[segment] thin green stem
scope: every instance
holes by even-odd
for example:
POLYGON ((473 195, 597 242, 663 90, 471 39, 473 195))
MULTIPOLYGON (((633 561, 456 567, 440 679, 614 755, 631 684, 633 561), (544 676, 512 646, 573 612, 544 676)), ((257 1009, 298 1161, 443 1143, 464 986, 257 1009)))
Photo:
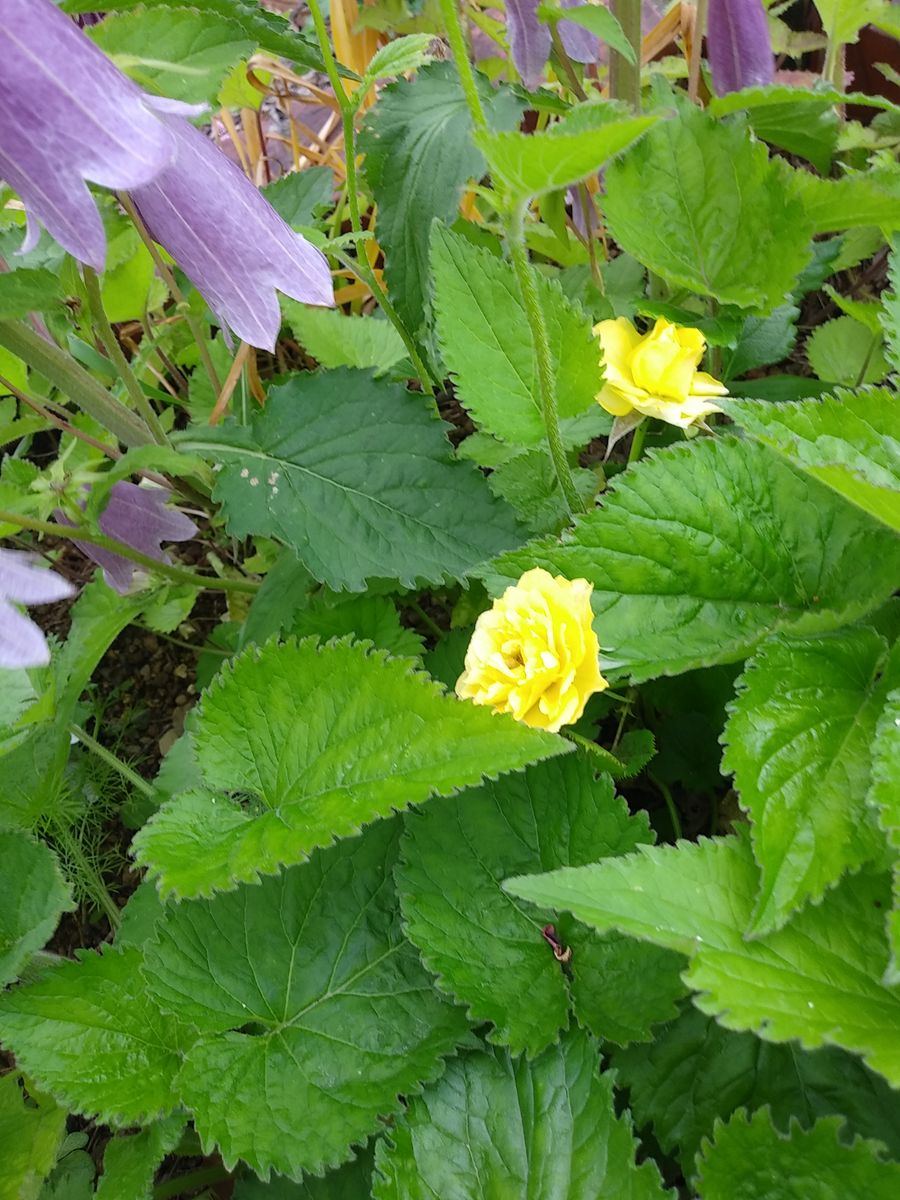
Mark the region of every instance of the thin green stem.
POLYGON ((143 419, 158 444, 169 446, 169 440, 157 414, 131 369, 105 311, 98 275, 89 267, 83 266, 83 278, 94 327, 134 406, 143 419))
POLYGON ((98 742, 81 727, 71 722, 69 726, 70 732, 92 753, 116 771, 133 787, 146 796, 152 798, 155 794, 153 787, 108 749, 98 742))
POLYGON ((479 94, 473 69, 470 61, 456 0, 440 0, 440 7, 448 39, 457 68, 467 105, 476 129, 488 129, 488 124, 479 94))
POLYGON ((666 805, 676 840, 680 840, 683 835, 680 817, 670 789, 663 781, 648 771, 648 778, 658 790, 662 796, 666 805))
POLYGON ((641 0, 612 0, 610 7, 613 14, 618 20, 634 52, 635 62, 631 63, 623 56, 614 50, 610 54, 609 87, 610 96, 628 103, 635 112, 639 112, 641 107, 641 0))
POLYGON ((842 58, 843 44, 832 35, 828 37, 825 57, 822 75, 822 79, 832 84, 839 90, 843 91, 844 81, 844 74, 842 58))
POLYGON ((414 599, 410 598, 406 601, 425 626, 438 641, 442 640, 444 636, 444 632, 436 622, 432 619, 419 602, 414 599))
POLYGON ((708 15, 709 0, 697 0, 696 11, 689 63, 688 84, 688 95, 690 100, 696 103, 698 98, 702 44, 706 31, 708 15))
POLYGON ((579 101, 587 101, 587 95, 575 71, 572 61, 567 52, 560 36, 557 23, 553 22, 550 26, 552 45, 557 58, 565 73, 570 89, 579 101))
POLYGON ((159 561, 134 549, 129 545, 85 527, 71 527, 26 516, 22 514, 0 510, 0 524, 8 524, 51 536, 86 542, 126 558, 167 579, 202 589, 251 593, 257 592, 262 584, 248 579, 229 579, 197 574, 189 570, 159 561))
POLYGON ((635 428, 632 438, 627 461, 629 465, 639 459, 642 452, 646 435, 649 418, 644 418, 635 428))
POLYGON ((549 449, 555 472, 570 515, 585 510, 575 486, 561 437, 556 400, 556 382, 548 335, 533 269, 528 257, 524 234, 524 209, 520 204, 507 222, 511 259, 523 299, 537 361, 542 416, 549 449))

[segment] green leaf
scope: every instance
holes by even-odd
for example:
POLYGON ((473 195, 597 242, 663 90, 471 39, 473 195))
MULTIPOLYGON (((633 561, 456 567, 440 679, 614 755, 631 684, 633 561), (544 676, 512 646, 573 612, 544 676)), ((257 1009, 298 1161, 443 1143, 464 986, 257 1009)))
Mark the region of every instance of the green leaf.
POLYGON ((883 1161, 881 1144, 859 1140, 850 1145, 842 1143, 840 1118, 823 1119, 806 1131, 794 1123, 787 1138, 774 1129, 769 1112, 764 1108, 749 1118, 740 1110, 727 1125, 717 1124, 712 1144, 706 1142, 697 1161, 697 1193, 701 1200, 808 1200, 814 1192, 817 1200, 845 1200, 852 1195, 870 1200, 893 1200, 900 1189, 900 1164, 883 1161))
POLYGON ((820 324, 807 341, 806 350, 810 366, 817 377, 823 381, 855 387, 865 383, 878 383, 886 376, 889 367, 882 351, 882 340, 880 332, 874 334, 862 323, 847 314, 820 324))
POLYGON ((892 985, 900 984, 900 739, 897 735, 900 724, 900 688, 889 694, 878 724, 872 746, 872 781, 868 801, 878 815, 880 825, 887 836, 889 845, 897 853, 894 867, 893 908, 887 920, 888 935, 891 947, 891 957, 885 975, 885 982, 892 985))
POLYGON ((139 970, 141 955, 135 948, 118 951, 107 948, 103 954, 87 951, 79 961, 68 961, 44 974, 37 982, 0 994, 0 1039, 15 1054, 17 1062, 38 1084, 74 1110, 109 1124, 136 1124, 171 1110, 179 1101, 172 1082, 181 1064, 181 1053, 190 1039, 180 1021, 161 1013, 144 986, 139 970))
POLYGON ((543 4, 538 6, 538 17, 543 21, 558 21, 563 19, 588 30, 620 54, 630 63, 636 63, 636 57, 634 48, 622 29, 619 22, 609 9, 589 4, 562 9, 543 4))
POLYGON ((370 826, 362 836, 317 853, 303 865, 209 901, 184 902, 169 909, 158 930, 158 941, 147 948, 146 985, 161 1004, 192 1021, 201 1035, 189 1051, 178 1083, 208 1154, 216 1143, 229 1170, 240 1157, 265 1179, 273 1169, 294 1179, 339 1164, 380 1125, 380 1119, 401 1110, 400 1094, 408 1096, 441 1071, 442 1060, 467 1033, 462 1011, 441 1000, 402 931, 391 875, 401 831, 398 820, 370 826))
POLYGON ((797 1039, 805 1049, 834 1044, 859 1054, 895 1086, 900 1082, 900 993, 881 984, 888 954, 881 913, 890 898, 887 877, 864 872, 845 879, 817 907, 808 906, 783 929, 750 941, 745 938, 759 889, 759 875, 746 835, 663 847, 643 847, 626 858, 507 881, 504 889, 535 904, 563 908, 602 933, 613 929, 691 956, 684 980, 697 994, 693 1002, 729 1029, 750 1030, 772 1043, 797 1039))
POLYGON ((796 341, 797 335, 796 323, 801 311, 794 303, 788 303, 777 308, 767 317, 762 318, 750 317, 746 319, 734 349, 723 353, 722 379, 727 382, 757 367, 779 363, 787 359, 796 341))
POLYGON ((753 141, 744 125, 721 123, 699 109, 683 109, 676 120, 662 121, 607 171, 605 209, 612 234, 620 246, 667 281, 721 301, 770 312, 782 304, 809 257, 810 228, 799 202, 786 195, 780 169, 769 160, 764 146, 753 141))
POLYGON ((38 1200, 43 1182, 55 1163, 57 1152, 65 1132, 67 1112, 52 1099, 28 1088, 28 1100, 23 1093, 17 1072, 11 1071, 0 1077, 0 1145, 3 1149, 3 1165, 0 1174, 0 1200, 38 1200))
MULTIPOLYGON (((434 304, 441 352, 453 377, 459 397, 481 428, 505 441, 525 446, 543 446, 546 440, 535 355, 524 306, 511 264, 436 223, 432 235, 432 262, 435 289, 434 304)), ((556 280, 541 275, 538 286, 555 365, 556 391, 563 435, 568 444, 583 444, 592 436, 583 432, 583 422, 572 419, 598 408, 595 399, 601 383, 599 345, 592 336, 590 322, 581 309, 565 299, 556 280)))
POLYGON ((597 1200, 598 1196, 626 1200, 663 1200, 671 1194, 664 1191, 654 1163, 635 1164, 636 1147, 628 1115, 615 1116, 612 1073, 598 1074, 598 1048, 586 1034, 575 1031, 534 1059, 512 1058, 507 1050, 489 1048, 451 1060, 443 1077, 409 1105, 405 1118, 390 1130, 390 1141, 376 1146, 375 1200, 483 1200, 503 1196, 526 1196, 531 1200, 597 1200))
POLYGON ((115 1137, 107 1143, 103 1159, 103 1173, 96 1189, 96 1200, 151 1200, 152 1184, 157 1169, 162 1161, 176 1146, 184 1129, 185 1119, 181 1114, 175 1114, 136 1133, 115 1137))
MULTIPOLYGON (((448 61, 425 66, 412 81, 400 81, 385 88, 364 120, 358 146, 366 156, 365 174, 378 208, 377 238, 385 253, 385 276, 391 296, 406 326, 415 333, 424 324, 428 274, 429 238, 434 217, 451 224, 455 219, 465 184, 485 173, 484 159, 472 140, 471 118, 455 67, 448 61)), ((517 126, 521 111, 520 101, 507 89, 493 90, 480 75, 478 85, 491 127, 503 129, 517 126)))
POLYGON ((900 407, 895 393, 886 389, 866 389, 853 392, 837 389, 834 396, 775 405, 751 400, 727 400, 727 413, 758 439, 779 452, 791 462, 895 530, 900 531, 900 407))
POLYGON ((791 914, 810 900, 815 902, 845 874, 878 857, 884 845, 866 800, 871 770, 870 745, 888 690, 900 683, 900 660, 887 672, 888 643, 867 626, 805 641, 772 640, 763 645, 738 681, 738 693, 723 734, 723 770, 733 773, 741 804, 751 817, 753 850, 761 872, 761 888, 748 932, 751 937, 781 927, 791 914))
POLYGON ((370 61, 365 73, 366 80, 374 81, 378 79, 404 74, 409 71, 416 70, 432 59, 429 48, 435 39, 433 33, 419 33, 398 37, 379 48, 370 61))
POLYGON ((249 427, 232 423, 188 435, 182 446, 213 460, 218 474, 213 498, 221 503, 229 532, 240 538, 252 534, 274 537, 291 547, 315 577, 335 590, 361 591, 372 577, 396 579, 405 586, 463 578, 493 554, 522 540, 513 513, 493 498, 482 475, 472 465, 455 460, 443 426, 419 395, 363 372, 339 371, 294 375, 285 385, 269 390, 265 409, 255 414, 249 427), (459 512, 467 513, 466 526, 460 526, 459 512))
MULTIPOLYGON (((530 133, 477 131, 474 136, 475 142, 487 160, 495 185, 509 194, 509 199, 517 203, 548 192, 566 187, 594 173, 607 161, 622 152, 660 120, 657 116, 609 118, 607 106, 598 102, 590 106, 599 118, 594 127, 569 130, 568 122, 564 120, 545 131, 530 133)), ((574 109, 574 118, 584 120, 586 109, 574 109)))
POLYGON ((816 6, 820 15, 824 32, 829 39, 839 44, 856 42, 861 29, 881 14, 887 6, 884 0, 817 0, 816 6))
POLYGON ((383 375, 404 358, 407 352, 395 327, 388 321, 367 316, 345 315, 342 311, 310 306, 285 298, 282 302, 285 320, 302 346, 324 367, 331 368, 346 366, 373 371, 376 376, 383 375))
POLYGON ((894 370, 900 373, 900 237, 894 241, 889 261, 889 275, 892 291, 883 293, 882 299, 883 309, 881 319, 886 341, 886 354, 894 370))
POLYGON ((0 319, 26 318, 31 311, 47 311, 58 307, 61 299, 61 288, 59 276, 46 269, 20 268, 0 274, 0 319))
MULTIPOLYGON (((547 449, 536 447, 517 455, 491 472, 489 482, 492 492, 510 505, 530 531, 535 534, 559 532, 569 521, 569 512, 547 449)), ((573 481, 586 508, 591 504, 600 486, 600 479, 596 471, 576 467, 572 472, 573 481)))
POLYGON ((599 1037, 622 1041, 649 1036, 650 1024, 668 1019, 683 989, 678 976, 684 960, 669 953, 647 959, 645 947, 616 936, 602 939, 568 920, 557 926, 558 941, 573 951, 568 967, 571 984, 541 932, 555 917, 515 903, 502 890, 500 882, 511 874, 591 862, 628 851, 652 838, 645 816, 631 817, 623 800, 615 798, 610 777, 596 774, 586 757, 574 755, 431 804, 406 816, 397 885, 407 931, 441 988, 468 1006, 471 1020, 494 1022, 490 1040, 532 1056, 556 1040, 569 1023, 570 1000, 574 999, 577 1016, 599 1037))
POLYGON ((288 625, 289 631, 297 637, 317 636, 323 641, 350 634, 358 641, 371 641, 376 647, 386 650, 394 656, 420 657, 423 652, 423 641, 420 635, 402 625, 397 609, 389 597, 371 594, 348 596, 318 593, 307 606, 298 610, 288 625))
POLYGON ((316 166, 293 172, 262 188, 262 193, 283 219, 293 227, 314 225, 320 213, 334 206, 334 176, 330 167, 316 166))
POLYGON ((225 667, 202 699, 193 731, 197 756, 207 786, 218 793, 186 792, 164 805, 135 838, 139 860, 160 877, 160 890, 184 896, 206 895, 303 859, 316 847, 358 832, 362 825, 437 795, 445 795, 572 748, 566 741, 448 696, 408 660, 392 659, 364 644, 333 643, 323 647, 311 639, 247 651, 225 667), (245 807, 226 797, 234 792, 254 797, 245 807))
POLYGON ((900 187, 889 184, 883 178, 871 178, 865 174, 853 175, 837 180, 822 179, 806 171, 796 171, 782 180, 795 197, 799 198, 814 233, 827 233, 867 226, 878 226, 886 232, 900 228, 900 187))
POLYGON ((94 42, 146 90, 160 93, 171 99, 192 103, 212 102, 225 78, 237 63, 256 49, 256 41, 247 38, 240 24, 198 8, 155 7, 110 15, 88 31, 94 42))
POLYGON ((369 1148, 358 1153, 356 1158, 321 1177, 307 1175, 299 1184, 278 1176, 266 1183, 249 1174, 235 1184, 234 1200, 368 1200, 371 1195, 371 1186, 374 1152, 369 1148))
POLYGON ((483 573, 496 594, 534 565, 571 578, 585 578, 594 585, 593 604, 603 665, 625 668, 635 681, 745 657, 765 637, 780 630, 801 636, 837 628, 873 609, 893 592, 900 567, 900 542, 889 532, 755 443, 720 437, 656 452, 617 478, 601 509, 578 520, 559 542, 544 539, 498 559, 483 573))
POLYGON ((39 1200, 93 1200, 93 1185, 96 1174, 96 1167, 90 1154, 84 1149, 88 1141, 88 1135, 83 1133, 72 1133, 67 1136, 60 1150, 57 1164, 41 1190, 39 1200))
POLYGON ((4 865, 0 880, 0 986, 7 984, 16 977, 31 955, 45 944, 55 929, 61 913, 75 908, 71 896, 62 879, 55 857, 43 843, 38 843, 21 831, 0 829, 0 860, 4 865))
POLYGON ((778 1128, 786 1132, 792 1117, 809 1127, 818 1117, 836 1114, 847 1118, 852 1133, 883 1140, 895 1156, 900 1146, 900 1095, 853 1056, 832 1046, 805 1053, 792 1044, 769 1044, 748 1033, 731 1033, 692 1006, 687 1006, 676 1021, 655 1030, 653 1042, 612 1050, 611 1059, 621 1085, 627 1087, 632 1115, 640 1128, 649 1124, 665 1153, 677 1154, 687 1175, 704 1135, 711 1134, 715 1118, 727 1119, 740 1106, 752 1111, 767 1105, 778 1128))

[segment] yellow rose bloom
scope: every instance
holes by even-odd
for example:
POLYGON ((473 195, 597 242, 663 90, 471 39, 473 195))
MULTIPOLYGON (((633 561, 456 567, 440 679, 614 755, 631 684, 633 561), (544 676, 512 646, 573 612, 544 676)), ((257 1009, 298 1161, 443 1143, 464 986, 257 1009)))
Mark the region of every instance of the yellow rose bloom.
POLYGON ((600 321, 593 329, 603 348, 605 385, 596 398, 607 412, 622 418, 636 410, 646 416, 655 417, 685 429, 713 413, 723 411, 709 397, 727 396, 727 388, 709 374, 697 370, 707 345, 700 330, 676 325, 660 318, 649 333, 642 336, 627 318, 600 321))
POLYGON ((528 571, 493 604, 492 608, 479 616, 465 657, 465 669, 456 684, 456 694, 477 704, 490 706, 532 727, 554 732, 580 718, 589 696, 609 686, 599 671, 599 643, 592 627, 591 584, 583 579, 569 580, 538 568, 528 571))

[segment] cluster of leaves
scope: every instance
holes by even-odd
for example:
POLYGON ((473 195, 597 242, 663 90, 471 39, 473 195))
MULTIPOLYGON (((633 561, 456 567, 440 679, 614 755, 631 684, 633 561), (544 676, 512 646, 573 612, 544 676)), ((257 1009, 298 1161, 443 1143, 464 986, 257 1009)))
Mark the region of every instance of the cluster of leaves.
MULTIPOLYGON (((133 347, 132 364, 174 443, 120 452, 121 427, 104 428, 89 404, 59 427, 15 398, 0 400, 0 509, 45 521, 66 489, 92 481, 91 518, 118 478, 160 472, 205 504, 211 563, 227 578, 263 577, 254 597, 230 592, 228 618, 198 660, 202 696, 158 773, 121 810, 142 880, 120 913, 78 820, 92 787, 79 737, 92 672, 126 624, 173 634, 193 609, 198 585, 159 584, 122 599, 97 578, 84 589, 48 668, 0 672, 0 998, 0 1040, 15 1066, 0 1078, 0 1198, 147 1197, 167 1155, 219 1155, 204 1171, 234 1173, 236 1200, 457 1200, 510 1194, 544 1200, 662 1200, 681 1184, 703 1200, 894 1197, 900 1185, 900 620, 900 300, 900 173, 888 161, 900 110, 882 103, 877 147, 836 114, 837 90, 755 87, 696 106, 660 72, 651 76, 640 117, 618 102, 476 78, 486 125, 477 131, 458 69, 400 38, 370 77, 407 72, 363 112, 359 146, 390 307, 463 419, 460 443, 420 389, 397 325, 364 309, 325 311, 283 301, 284 323, 316 369, 294 369, 282 354, 266 375, 264 407, 245 392, 227 421, 208 423, 217 400, 182 322, 168 319, 133 347), (571 741, 460 701, 451 693, 476 614, 532 567, 588 581, 610 692, 592 700, 571 741), (596 465, 612 421, 595 402, 602 374, 594 321, 665 317, 701 329, 730 395, 714 435, 683 441, 658 430, 642 461, 596 465), (564 445, 586 511, 571 522, 546 441, 541 372, 521 283, 506 251, 509 213, 524 212, 564 445), (45 946, 76 903, 108 908, 111 938, 62 960, 45 946), (841 293, 841 271, 889 255, 893 292, 864 300, 841 293), (69 1113, 110 1128, 100 1177, 80 1130, 66 1134, 69 1113), (800 310, 812 292, 831 297, 835 314, 806 338, 800 310), (702 800, 704 837, 675 839, 691 797, 702 800), (597 263, 597 221, 618 253, 597 263), (582 233, 571 199, 589 206, 594 228, 582 233), (162 392, 160 362, 185 385, 162 392)), ((315 43, 251 2, 110 1, 92 36, 144 86, 190 102, 244 103, 238 67, 257 48, 305 67, 322 64, 315 43)), ((0 281, 0 320, 38 312, 102 397, 118 385, 81 312, 78 271, 46 238, 0 281)), ((144 319, 166 302, 135 232, 109 202, 104 304, 116 323, 144 319)), ((331 172, 316 166, 265 189, 284 218, 342 256, 331 172)), ((96 392, 66 396, 42 373, 0 348, 0 375, 59 410, 96 392)), ((224 378, 233 359, 221 332, 202 346, 224 378)), ((370 23, 434 19, 376 3, 370 23)), ((16 211, 0 231, 3 254, 20 237, 16 211)), ((195 292, 191 314, 215 326, 195 292)))

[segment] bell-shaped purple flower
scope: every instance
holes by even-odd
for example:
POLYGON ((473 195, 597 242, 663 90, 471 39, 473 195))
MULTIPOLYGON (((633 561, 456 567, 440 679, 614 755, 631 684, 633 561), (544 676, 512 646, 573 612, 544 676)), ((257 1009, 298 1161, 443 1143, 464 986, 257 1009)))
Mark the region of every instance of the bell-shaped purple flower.
POLYGON ((258 348, 273 350, 282 321, 275 289, 299 301, 318 306, 333 306, 333 286, 327 262, 319 250, 291 229, 241 171, 210 140, 183 119, 171 118, 167 123, 177 142, 175 162, 151 183, 131 190, 131 196, 152 236, 170 253, 220 318, 242 340, 258 348))
MULTIPOLYGON (((104 266, 106 243, 103 222, 85 181, 116 189, 126 189, 149 182, 174 158, 175 148, 171 130, 155 115, 156 99, 144 95, 51 0, 0 0, 0 177, 18 194, 26 207, 27 229, 22 252, 34 248, 42 225, 70 254, 100 271, 104 266)), ((162 103, 169 112, 172 101, 162 103)), ((182 105, 180 111, 193 111, 182 105)))
POLYGON ((67 598, 74 594, 74 587, 58 575, 36 565, 34 556, 22 552, 0 549, 0 667, 21 668, 47 665, 51 658, 44 634, 37 625, 12 605, 29 605, 49 603, 67 598))
MULTIPOLYGON (((178 510, 166 506, 171 494, 166 488, 142 487, 122 480, 111 487, 108 501, 97 522, 102 533, 160 562, 169 563, 169 558, 161 548, 161 542, 178 542, 188 540, 196 535, 197 527, 191 519, 178 510)), ((76 540, 75 544, 88 557, 102 567, 106 583, 119 594, 125 595, 131 590, 136 564, 123 556, 92 544, 76 540)), ((61 512, 56 513, 57 520, 66 525, 72 524, 61 512)))
POLYGON ((774 79, 774 61, 766 12, 762 0, 709 0, 707 39, 707 54, 716 93, 722 95, 748 87, 770 84, 774 79))
MULTIPOLYGON (((549 26, 538 19, 539 0, 506 0, 507 26, 512 60, 525 86, 532 91, 538 87, 544 67, 549 57, 552 39, 549 26)), ((595 61, 599 52, 599 41, 593 33, 570 21, 560 21, 558 27, 561 41, 569 57, 576 61, 584 63, 595 61)), ((562 0, 562 8, 578 7, 585 0, 562 0)))

